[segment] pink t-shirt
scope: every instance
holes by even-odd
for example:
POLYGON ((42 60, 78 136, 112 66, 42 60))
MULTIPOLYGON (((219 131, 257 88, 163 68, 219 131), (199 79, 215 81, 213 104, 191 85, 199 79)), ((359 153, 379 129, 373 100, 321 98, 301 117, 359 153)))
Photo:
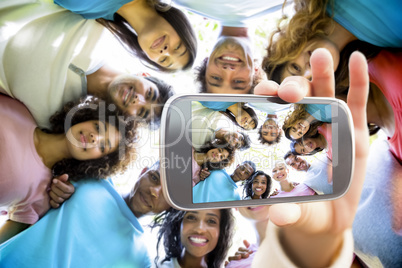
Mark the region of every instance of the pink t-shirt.
POLYGON ((33 224, 50 209, 49 198, 47 190, 49 186, 51 178, 51 171, 45 166, 37 153, 34 142, 34 131, 36 127, 36 123, 27 109, 21 102, 6 96, 0 94, 0 119, 1 117, 0 137, 0 211, 8 211, 9 218, 14 221, 29 224, 33 224))
POLYGON ((315 191, 313 190, 305 184, 303 183, 301 183, 296 186, 295 186, 293 190, 289 192, 281 191, 276 195, 272 196, 269 197, 271 198, 284 197, 299 196, 303 196, 314 195, 315 193, 315 191))
POLYGON ((318 132, 323 135, 327 142, 327 146, 326 151, 327 156, 331 161, 332 159, 332 125, 330 124, 323 124, 322 126, 318 127, 318 132))
POLYGON ((390 150, 402 165, 402 126, 401 128, 402 120, 402 83, 401 79, 402 71, 402 52, 393 53, 383 50, 373 59, 368 63, 369 71, 370 81, 378 86, 392 107, 394 113, 395 127, 395 131, 393 136, 389 138, 390 150))
POLYGON ((195 160, 195 151, 193 147, 192 150, 192 182, 193 182, 192 186, 194 187, 200 180, 199 174, 201 170, 201 168, 197 163, 195 160))

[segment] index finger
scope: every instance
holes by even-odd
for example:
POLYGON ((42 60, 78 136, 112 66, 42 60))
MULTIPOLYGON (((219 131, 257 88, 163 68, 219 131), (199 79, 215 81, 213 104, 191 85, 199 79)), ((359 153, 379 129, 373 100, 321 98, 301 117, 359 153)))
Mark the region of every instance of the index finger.
POLYGON ((329 51, 323 48, 318 49, 314 50, 310 59, 311 68, 312 76, 311 86, 312 86, 311 96, 324 97, 334 97, 335 86, 334 75, 333 60, 331 55, 329 51))

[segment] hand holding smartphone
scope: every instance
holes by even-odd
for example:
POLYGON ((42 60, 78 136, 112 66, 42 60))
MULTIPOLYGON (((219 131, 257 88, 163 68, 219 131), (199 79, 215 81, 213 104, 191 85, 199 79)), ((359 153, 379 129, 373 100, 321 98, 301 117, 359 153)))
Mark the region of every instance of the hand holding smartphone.
POLYGON ((218 208, 240 206, 249 206, 290 202, 301 202, 334 199, 344 194, 349 187, 353 164, 354 147, 350 113, 346 105, 340 100, 329 98, 306 98, 295 105, 283 102, 280 98, 250 95, 232 95, 202 94, 175 96, 169 100, 162 116, 161 137, 161 149, 162 165, 161 175, 167 199, 176 208, 189 210, 210 207, 218 208))

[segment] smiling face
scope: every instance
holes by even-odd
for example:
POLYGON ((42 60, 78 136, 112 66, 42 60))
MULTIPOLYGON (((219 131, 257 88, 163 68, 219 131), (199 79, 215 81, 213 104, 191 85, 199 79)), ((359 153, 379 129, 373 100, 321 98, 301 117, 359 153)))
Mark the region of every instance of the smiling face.
POLYGON ((66 134, 67 142, 67 147, 72 158, 79 160, 84 160, 97 159, 115 151, 118 148, 121 137, 120 133, 113 125, 96 120, 92 120, 76 124, 69 128, 66 134))
POLYGON ((234 172, 232 176, 232 178, 235 182, 239 181, 243 181, 247 179, 254 173, 254 169, 247 163, 246 163, 237 167, 234 172))
POLYGON ((152 24, 148 25, 146 29, 138 37, 138 41, 141 48, 147 55, 149 59, 168 69, 175 70, 179 70, 186 66, 190 58, 190 55, 182 40, 174 29, 163 17, 160 16, 154 20, 152 24))
POLYGON ((310 164, 308 164, 306 160, 298 156, 296 156, 292 154, 287 157, 285 161, 288 166, 290 166, 298 171, 307 171, 310 166, 310 164))
POLYGON ((128 202, 129 207, 137 218, 147 214, 157 214, 170 208, 170 205, 166 201, 163 194, 161 185, 160 178, 159 170, 155 169, 144 169, 138 180, 134 186, 130 194, 128 202))
POLYGON ((276 140, 280 132, 280 130, 276 120, 274 119, 267 119, 262 126, 261 133, 262 138, 266 141, 271 142, 276 140))
POLYGON ((255 128, 255 123, 254 119, 250 116, 250 114, 243 109, 241 109, 241 110, 236 118, 236 122, 243 128, 246 130, 250 130, 255 128))
POLYGON ((253 82, 254 70, 253 56, 252 55, 249 40, 245 38, 222 36, 217 42, 208 60, 205 77, 206 81, 207 93, 236 94, 245 94, 249 93, 253 82))
POLYGON ((302 76, 310 80, 312 78, 310 62, 310 58, 313 51, 318 48, 326 48, 331 54, 333 59, 334 67, 335 72, 339 64, 340 53, 339 50, 333 42, 326 38, 315 38, 307 43, 305 48, 297 58, 287 63, 281 76, 281 81, 283 81, 285 77, 292 76, 302 76))
POLYGON ((213 163, 217 163, 223 160, 228 158, 229 157, 229 153, 226 149, 220 148, 215 148, 210 150, 209 150, 206 155, 207 155, 207 160, 213 163))
POLYGON ((153 114, 160 114, 162 106, 158 104, 159 98, 159 91, 156 85, 144 78, 132 75, 120 75, 111 82, 108 89, 108 99, 127 115, 143 119, 149 122, 153 114))
POLYGON ((310 123, 306 120, 304 119, 300 119, 296 121, 294 125, 290 127, 289 135, 295 140, 298 139, 302 137, 306 134, 310 127, 310 123))
POLYGON ((265 193, 267 186, 267 178, 263 175, 259 175, 255 177, 252 183, 253 199, 256 198, 261 198, 261 196, 264 192, 265 193))
POLYGON ((283 162, 277 162, 275 165, 274 170, 273 168, 272 173, 273 179, 279 182, 287 179, 288 171, 288 170, 285 163, 283 162))
POLYGON ((189 254, 195 257, 204 257, 209 253, 214 250, 218 242, 220 231, 221 212, 217 209, 212 210, 188 211, 184 216, 181 226, 180 238, 182 244, 186 250, 186 254, 189 254))
POLYGON ((314 151, 318 146, 315 139, 310 138, 307 138, 303 139, 299 142, 295 143, 294 147, 296 152, 300 154, 308 154, 314 151))

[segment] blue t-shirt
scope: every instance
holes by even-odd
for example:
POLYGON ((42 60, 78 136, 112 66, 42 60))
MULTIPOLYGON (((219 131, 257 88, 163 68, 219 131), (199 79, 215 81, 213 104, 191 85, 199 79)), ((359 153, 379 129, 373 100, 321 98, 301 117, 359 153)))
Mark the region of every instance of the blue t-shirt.
POLYGON ((260 103, 256 102, 258 103, 248 103, 248 105, 257 110, 267 113, 267 115, 271 114, 275 114, 279 112, 284 111, 290 108, 290 104, 286 104, 270 103, 260 103))
POLYGON ((0 261, 1 267, 103 267, 150 267, 151 263, 146 246, 141 238, 143 230, 137 219, 126 204, 122 197, 116 191, 111 182, 107 180, 88 180, 76 183, 76 192, 60 208, 51 210, 34 225, 0 245, 0 261))
POLYGON ((203 106, 213 110, 216 111, 226 111, 228 107, 229 107, 237 103, 238 102, 226 102, 208 101, 200 101, 200 102, 203 106))
POLYGON ((331 105, 317 104, 307 104, 306 107, 306 111, 316 119, 319 121, 327 123, 331 123, 332 121, 332 116, 331 105))
MULTIPOLYGON (((402 47, 402 4, 400 0, 389 0, 385 1, 371 0, 334 0, 334 20, 358 38, 358 39, 380 47, 402 47)), ((328 13, 331 14, 331 5, 327 9, 328 13)))
POLYGON ((55 3, 73 12, 82 16, 87 19, 95 19, 102 18, 112 20, 114 15, 117 11, 119 9, 125 4, 130 2, 134 0, 54 0, 54 4, 55 3))
POLYGON ((238 187, 231 177, 227 174, 225 170, 215 170, 203 181, 201 181, 193 187, 193 202, 196 203, 211 202, 226 201, 241 200, 240 194, 238 192, 238 187))

